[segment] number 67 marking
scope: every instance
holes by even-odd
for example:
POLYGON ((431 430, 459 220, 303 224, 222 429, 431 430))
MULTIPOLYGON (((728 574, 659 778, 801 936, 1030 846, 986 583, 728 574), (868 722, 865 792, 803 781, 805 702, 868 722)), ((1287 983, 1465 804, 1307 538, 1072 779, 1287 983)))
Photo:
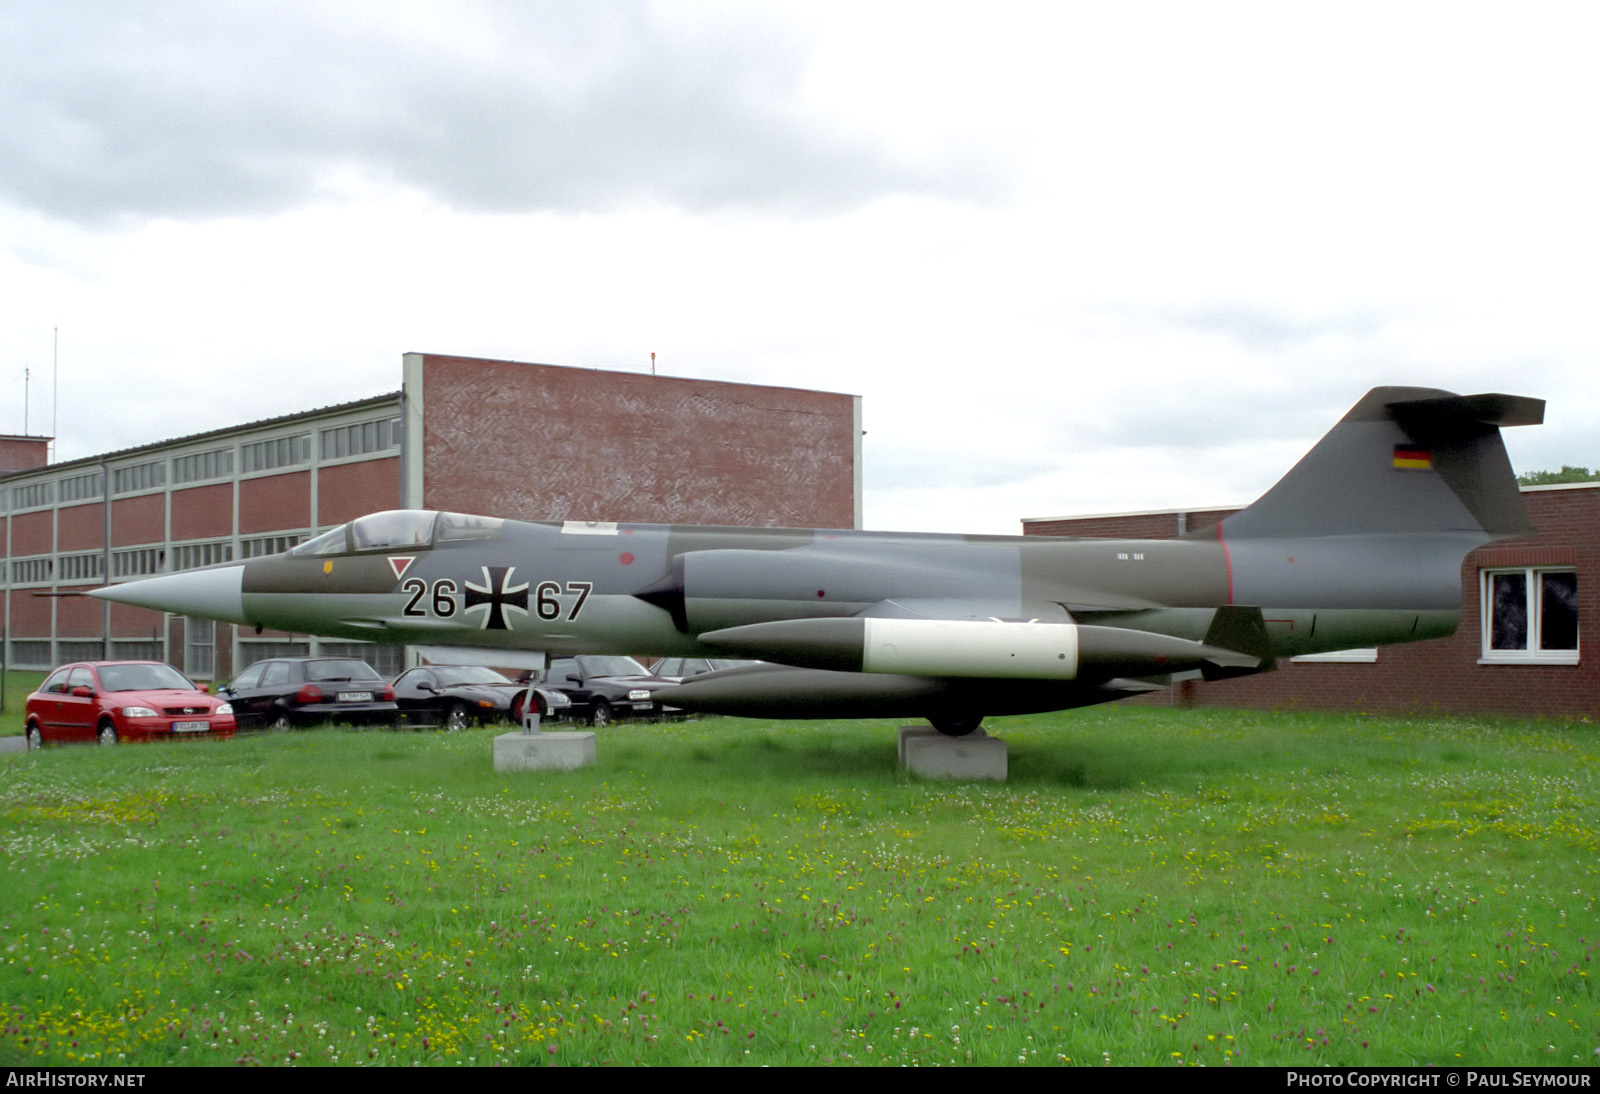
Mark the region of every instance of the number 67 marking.
MULTIPOLYGON (((539 618, 545 620, 554 620, 560 617, 561 607, 558 597, 562 589, 555 581, 543 581, 536 586, 534 609, 539 618)), ((566 617, 566 621, 572 621, 576 619, 593 589, 593 582, 567 582, 565 591, 578 594, 566 617)))

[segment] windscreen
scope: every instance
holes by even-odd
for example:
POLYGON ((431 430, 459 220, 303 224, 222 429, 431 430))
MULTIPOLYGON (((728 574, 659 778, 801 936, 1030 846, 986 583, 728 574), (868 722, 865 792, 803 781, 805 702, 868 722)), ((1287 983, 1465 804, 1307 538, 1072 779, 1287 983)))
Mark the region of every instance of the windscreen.
POLYGON ((112 692, 158 690, 195 690, 194 685, 175 669, 163 664, 102 665, 98 671, 103 690, 112 692))
POLYGON ((308 662, 306 666, 306 678, 311 682, 346 680, 355 681, 372 681, 383 683, 375 670, 365 662, 353 659, 325 659, 308 662))

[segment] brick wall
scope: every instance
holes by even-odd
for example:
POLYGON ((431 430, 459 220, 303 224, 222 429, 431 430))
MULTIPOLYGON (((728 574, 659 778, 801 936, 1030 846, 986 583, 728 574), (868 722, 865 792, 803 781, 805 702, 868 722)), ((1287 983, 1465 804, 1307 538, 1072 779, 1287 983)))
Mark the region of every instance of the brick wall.
MULTIPOLYGON (((110 623, 111 633, 114 638, 161 638, 163 613, 126 605, 112 603, 110 607, 110 623)), ((97 616, 93 629, 87 633, 98 636, 99 632, 99 621, 97 616)), ((181 655, 181 651, 175 651, 175 656, 181 655)), ((68 633, 63 629, 64 636, 68 633)))
POLYGON ((233 488, 231 483, 217 484, 173 490, 171 496, 171 527, 173 540, 209 539, 226 537, 232 534, 233 488))
POLYGON ((10 436, 12 437, 0 437, 0 472, 10 472, 42 467, 47 464, 48 438, 10 436))
POLYGON ((239 530, 241 535, 259 534, 288 529, 307 528, 310 524, 310 472, 301 471, 241 480, 239 484, 239 530))
POLYGON ((368 513, 398 508, 400 504, 400 461, 398 457, 370 460, 323 467, 319 472, 319 525, 327 526, 345 522, 368 513))
MULTIPOLYGON (((49 636, 51 631, 52 598, 35 597, 26 589, 11 590, 9 627, 11 635, 30 637, 49 636)), ((96 634, 99 627, 96 622, 96 634)))
POLYGON ((101 636, 102 620, 102 602, 88 597, 59 597, 57 601, 57 632, 63 638, 85 637, 96 638, 101 636))
POLYGON ((111 534, 113 546, 124 546, 162 542, 166 537, 166 498, 164 494, 148 494, 112 501, 111 534))
POLYGON ((523 519, 564 519, 786 526, 851 527, 854 521, 854 398, 847 395, 614 372, 429 355, 423 362, 425 506, 523 519))
POLYGON ((52 553, 53 549, 54 523, 53 513, 49 511, 37 511, 18 515, 11 518, 10 538, 11 542, 10 554, 13 558, 52 553))

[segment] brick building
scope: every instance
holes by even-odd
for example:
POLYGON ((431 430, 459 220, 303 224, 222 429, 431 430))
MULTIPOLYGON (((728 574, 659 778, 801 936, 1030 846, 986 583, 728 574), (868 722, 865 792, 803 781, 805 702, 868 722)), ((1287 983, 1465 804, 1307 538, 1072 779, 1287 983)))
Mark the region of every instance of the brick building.
MULTIPOLYGON (((1583 618, 1600 618, 1595 576, 1600 573, 1600 482, 1521 488, 1537 532, 1530 537, 1496 542, 1469 554, 1461 569, 1463 612, 1456 632, 1447 638, 1370 650, 1352 650, 1280 661, 1278 672, 1211 683, 1187 681, 1142 701, 1266 709, 1317 709, 1452 715, 1483 713, 1570 718, 1600 716, 1600 659, 1580 660, 1578 623, 1583 618)), ((1024 534, 1162 539, 1211 528, 1235 510, 1210 509, 1024 520, 1024 534)))
POLYGON ((514 518, 856 527, 860 518, 860 402, 852 395, 425 354, 405 354, 399 392, 63 463, 46 465, 47 438, 0 436, 0 509, 6 658, 12 667, 45 668, 63 661, 104 657, 166 659, 199 679, 224 679, 261 657, 322 652, 355 653, 391 673, 401 666, 403 650, 248 630, 65 594, 121 580, 279 552, 363 513, 395 508, 445 509, 514 518))

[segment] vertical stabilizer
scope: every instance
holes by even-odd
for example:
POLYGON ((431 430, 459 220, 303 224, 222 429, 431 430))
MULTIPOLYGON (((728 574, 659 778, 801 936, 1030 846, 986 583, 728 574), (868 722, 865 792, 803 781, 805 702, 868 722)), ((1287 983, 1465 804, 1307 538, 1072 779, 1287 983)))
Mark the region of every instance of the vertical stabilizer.
POLYGON ((1498 430, 1502 426, 1538 424, 1543 420, 1543 400, 1497 394, 1462 396, 1435 389, 1383 386, 1372 390, 1303 458, 1255 504, 1221 522, 1221 534, 1228 540, 1341 535, 1377 535, 1450 532, 1476 534, 1491 539, 1527 534, 1533 530, 1498 430))

